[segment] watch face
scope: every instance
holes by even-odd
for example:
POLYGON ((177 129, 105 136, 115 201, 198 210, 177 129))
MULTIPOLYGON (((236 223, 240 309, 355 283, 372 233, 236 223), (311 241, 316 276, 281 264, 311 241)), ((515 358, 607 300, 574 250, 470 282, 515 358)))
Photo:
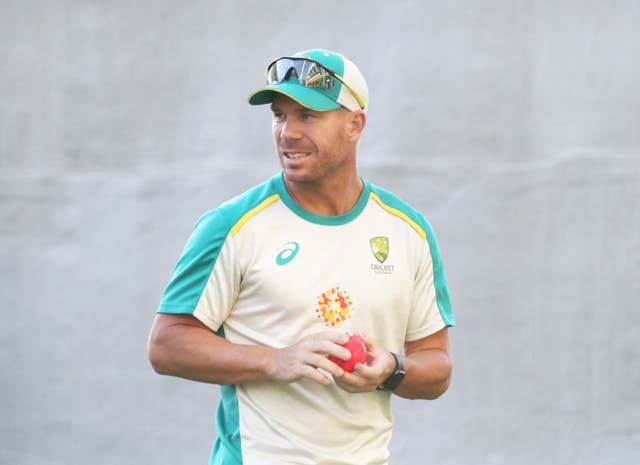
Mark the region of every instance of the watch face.
POLYGON ((385 384, 385 389, 389 390, 393 390, 398 387, 398 386, 404 378, 405 374, 403 371, 397 371, 389 378, 385 384))

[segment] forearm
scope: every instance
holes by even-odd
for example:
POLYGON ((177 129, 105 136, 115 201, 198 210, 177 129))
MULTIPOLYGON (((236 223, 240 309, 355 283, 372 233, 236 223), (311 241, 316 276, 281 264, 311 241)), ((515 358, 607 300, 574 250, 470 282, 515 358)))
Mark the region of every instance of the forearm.
POLYGON ((234 384, 262 380, 269 377, 273 349, 261 346, 234 344, 216 335, 203 325, 201 326, 185 317, 157 318, 149 338, 148 353, 150 361, 155 371, 161 374, 175 376, 197 381, 218 384, 234 384))
POLYGON ((452 362, 451 357, 448 351, 439 349, 428 349, 411 353, 406 355, 403 360, 406 376, 402 382, 394 392, 398 396, 409 399, 434 399, 442 395, 448 388, 451 376, 452 368, 452 362))

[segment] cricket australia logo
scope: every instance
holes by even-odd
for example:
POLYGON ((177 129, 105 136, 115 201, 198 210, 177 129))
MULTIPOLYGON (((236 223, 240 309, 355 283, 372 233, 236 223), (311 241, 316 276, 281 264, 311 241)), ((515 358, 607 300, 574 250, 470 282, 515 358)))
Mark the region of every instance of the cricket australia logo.
POLYGON ((372 252, 375 257, 379 263, 384 263, 388 257, 389 249, 389 242, 387 237, 383 236, 378 236, 370 239, 370 244, 372 252))
POLYGON ((384 264, 388 257, 389 253, 389 239, 385 236, 378 236, 370 238, 370 244, 372 253, 378 262, 371 264, 371 269, 377 274, 392 274, 394 266, 390 264, 384 264))

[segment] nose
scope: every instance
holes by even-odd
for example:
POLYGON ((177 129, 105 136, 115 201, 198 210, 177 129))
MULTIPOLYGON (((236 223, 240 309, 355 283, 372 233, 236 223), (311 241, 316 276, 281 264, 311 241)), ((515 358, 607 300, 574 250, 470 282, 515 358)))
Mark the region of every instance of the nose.
POLYGON ((295 120, 295 118, 286 118, 286 120, 281 122, 278 129, 280 138, 284 140, 292 140, 299 139, 301 136, 300 125, 295 120))

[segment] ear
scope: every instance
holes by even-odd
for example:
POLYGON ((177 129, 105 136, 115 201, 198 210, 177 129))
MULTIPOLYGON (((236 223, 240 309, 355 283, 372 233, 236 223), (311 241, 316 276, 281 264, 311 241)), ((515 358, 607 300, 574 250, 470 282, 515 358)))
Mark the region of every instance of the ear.
POLYGON ((348 137, 356 142, 360 137, 366 124, 366 116, 365 112, 361 110, 356 110, 358 111, 350 112, 350 118, 348 124, 348 137))

